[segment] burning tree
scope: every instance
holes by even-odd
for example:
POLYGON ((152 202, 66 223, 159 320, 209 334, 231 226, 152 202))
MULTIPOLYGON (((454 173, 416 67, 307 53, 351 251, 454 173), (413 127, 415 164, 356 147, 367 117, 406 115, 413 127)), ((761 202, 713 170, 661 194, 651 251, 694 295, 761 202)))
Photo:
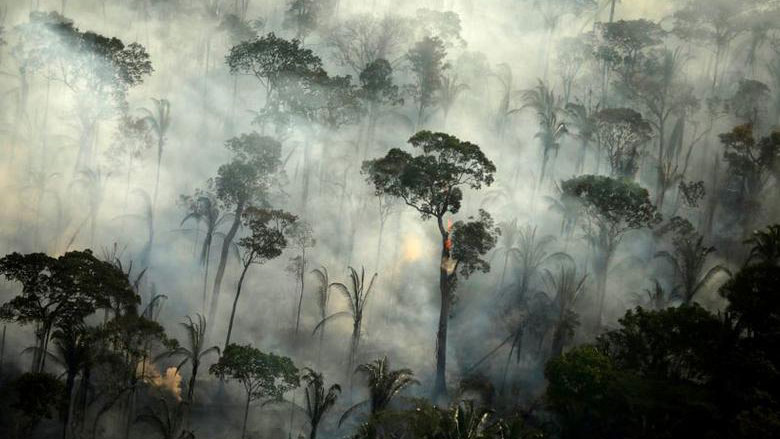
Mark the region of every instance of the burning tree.
POLYGON ((439 284, 441 299, 441 304, 436 347, 437 368, 433 394, 435 398, 446 395, 445 376, 448 321, 456 284, 458 269, 463 277, 467 277, 475 271, 489 272, 489 263, 481 258, 496 244, 497 231, 489 214, 481 209, 477 218, 470 218, 468 222, 459 221, 454 224, 444 218, 448 214, 456 214, 460 209, 463 196, 462 187, 478 190, 484 185, 489 186, 494 180, 495 166, 476 145, 447 134, 420 131, 408 140, 411 145, 422 150, 420 154, 413 155, 398 148, 391 149, 385 157, 364 162, 363 169, 377 196, 388 195, 399 198, 407 205, 417 210, 423 220, 435 218, 440 232, 442 246, 439 284))

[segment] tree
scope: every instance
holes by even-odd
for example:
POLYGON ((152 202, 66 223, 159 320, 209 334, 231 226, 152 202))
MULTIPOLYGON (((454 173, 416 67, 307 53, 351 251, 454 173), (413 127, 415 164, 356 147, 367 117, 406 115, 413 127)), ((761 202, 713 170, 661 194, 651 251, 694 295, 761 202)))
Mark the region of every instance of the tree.
POLYGON ((458 81, 457 75, 452 76, 442 75, 442 85, 439 91, 438 101, 439 101, 441 109, 443 113, 443 125, 446 126, 448 116, 451 109, 454 105, 459 95, 463 92, 469 89, 468 85, 458 81))
POLYGON ((316 29, 323 14, 329 12, 324 9, 327 7, 327 0, 290 0, 285 15, 284 23, 283 24, 285 28, 292 28, 295 30, 297 39, 303 42, 308 35, 316 29))
POLYGON ((187 321, 179 324, 186 330, 188 346, 178 346, 174 349, 161 355, 167 357, 180 357, 181 361, 176 368, 178 372, 186 363, 190 363, 191 367, 191 373, 187 388, 187 396, 186 400, 191 405, 194 401, 194 390, 200 365, 203 358, 213 353, 221 354, 217 346, 206 347, 206 319, 200 314, 196 314, 196 321, 188 316, 187 321))
POLYGON ((145 411, 136 418, 135 422, 141 422, 150 426, 164 439, 194 439, 195 437, 193 432, 186 429, 185 417, 186 409, 190 402, 173 402, 173 408, 168 399, 161 397, 155 401, 160 408, 157 410, 151 406, 146 406, 145 411))
POLYGON ((650 201, 647 190, 630 180, 618 179, 603 176, 585 175, 564 181, 561 186, 563 196, 579 200, 581 212, 590 220, 582 226, 589 241, 596 252, 593 262, 593 267, 596 277, 596 290, 598 301, 597 325, 603 325, 602 319, 606 289, 607 275, 612 256, 627 231, 648 227, 660 221, 660 216, 650 201))
MULTIPOLYGON (((375 272, 366 285, 365 273, 365 269, 361 268, 360 274, 353 268, 349 266, 350 278, 350 288, 341 283, 330 284, 345 297, 349 306, 349 311, 339 312, 331 315, 321 320, 314 330, 314 334, 319 329, 324 327, 325 323, 334 318, 348 316, 352 317, 353 325, 350 347, 348 353, 347 370, 351 371, 358 353, 364 311, 369 296, 373 289, 374 283, 378 275, 375 272)), ((326 290, 331 287, 327 285, 326 290)))
POLYGON ((749 222, 756 213, 760 211, 761 205, 760 201, 766 187, 772 175, 771 171, 776 165, 780 152, 780 132, 776 131, 765 137, 758 139, 754 137, 752 124, 735 126, 731 132, 720 134, 720 140, 724 147, 724 157, 728 165, 729 173, 727 185, 728 190, 724 201, 733 207, 736 215, 744 232, 748 230, 749 222))
POLYGON ((12 388, 17 396, 16 400, 12 407, 21 412, 21 416, 17 421, 19 426, 21 437, 32 437, 35 428, 43 418, 52 419, 58 404, 62 399, 63 385, 55 376, 47 373, 25 373, 12 382, 12 388))
POLYGON ((7 255, 0 260, 0 272, 6 279, 20 283, 22 287, 22 293, 0 306, 0 318, 24 325, 32 323, 36 324, 36 353, 32 367, 32 372, 43 372, 50 338, 53 330, 59 328, 67 331, 100 308, 109 309, 113 302, 119 308, 137 303, 139 299, 132 289, 125 274, 111 264, 99 260, 88 250, 82 252, 76 251, 68 252, 56 259, 41 253, 22 255, 18 253, 7 255))
POLYGON ((539 183, 543 182, 552 153, 556 156, 560 146, 559 141, 567 131, 566 126, 559 118, 558 113, 560 110, 560 98, 556 96, 552 90, 548 89, 547 85, 540 80, 535 88, 522 91, 522 96, 524 104, 522 108, 530 108, 535 111, 538 121, 540 130, 536 133, 535 138, 539 138, 543 149, 543 155, 540 172, 539 183))
POLYGON ((289 233, 290 240, 294 249, 300 252, 299 256, 292 258, 298 262, 294 262, 296 268, 295 273, 297 277, 297 281, 300 287, 299 298, 297 309, 295 335, 297 337, 300 324, 300 318, 305 286, 305 275, 307 270, 308 262, 306 258, 306 250, 315 246, 316 242, 313 236, 313 231, 310 225, 304 221, 296 221, 291 226, 289 233))
POLYGON ((219 263, 214 282, 208 320, 213 322, 216 314, 221 286, 230 250, 242 220, 245 209, 258 203, 261 205, 266 204, 269 192, 275 183, 281 164, 281 144, 275 139, 253 132, 235 137, 227 141, 226 146, 234 155, 229 163, 221 165, 213 182, 216 195, 224 210, 233 210, 233 221, 223 240, 219 263))
POLYGON ((319 425, 326 414, 335 404, 341 392, 341 387, 337 384, 333 384, 326 391, 325 387, 323 374, 317 372, 309 368, 304 368, 305 374, 301 377, 306 384, 305 393, 305 408, 309 421, 311 427, 309 437, 311 439, 316 439, 319 425))
POLYGON ((463 195, 462 187, 478 190, 484 185, 489 186, 494 180, 495 166, 474 143, 462 141, 448 134, 421 131, 410 138, 409 143, 415 148, 421 148, 421 153, 414 156, 398 148, 391 149, 385 157, 364 162, 363 171, 374 188, 376 195, 388 195, 398 198, 418 212, 423 220, 435 217, 441 238, 441 260, 439 282, 441 304, 436 347, 437 369, 434 390, 435 397, 443 396, 446 392, 445 380, 448 322, 459 267, 462 276, 466 278, 477 270, 487 273, 491 265, 481 258, 495 245, 497 232, 494 228, 492 219, 487 212, 481 210, 477 218, 465 223, 460 221, 452 226, 445 224, 444 215, 457 213, 460 209, 463 195))
POLYGON ((215 194, 210 191, 202 190, 197 190, 194 195, 181 195, 179 201, 182 206, 186 209, 187 213, 182 220, 180 224, 181 225, 190 220, 195 220, 198 224, 202 221, 205 225, 205 232, 201 248, 199 259, 204 268, 203 289, 202 308, 205 313, 207 305, 207 292, 208 278, 211 255, 211 250, 215 236, 224 238, 224 234, 217 232, 218 227, 228 219, 226 215, 222 214, 220 209, 219 202, 215 194))
POLYGON ((415 82, 409 90, 417 103, 416 129, 422 128, 426 119, 425 111, 438 103, 437 94, 442 86, 443 72, 449 68, 449 64, 444 61, 446 50, 441 39, 427 36, 415 44, 406 54, 415 78, 415 82))
POLYGON ((166 135, 170 127, 171 120, 170 117, 170 102, 165 98, 156 99, 152 98, 154 105, 154 112, 144 108, 143 111, 147 114, 145 119, 157 137, 157 164, 154 191, 151 204, 155 210, 157 201, 161 163, 163 153, 166 140, 166 135))
MULTIPOLYGON (((327 308, 332 288, 333 288, 339 283, 335 282, 331 282, 327 268, 323 266, 318 269, 311 270, 313 274, 315 274, 318 280, 319 284, 317 288, 317 304, 320 314, 320 321, 323 322, 328 315, 327 312, 327 308)), ((320 350, 324 339, 325 327, 325 323, 322 323, 319 329, 320 333, 320 350)))
POLYGON ((662 211, 666 191, 687 171, 687 161, 690 156, 690 149, 682 169, 680 169, 679 158, 682 151, 683 122, 687 115, 698 108, 698 102, 693 93, 693 88, 684 82, 682 71, 688 59, 679 48, 674 50, 664 49, 650 51, 641 63, 641 67, 619 86, 620 91, 634 101, 642 105, 647 110, 648 120, 657 133, 658 149, 656 155, 658 173, 656 189, 656 206, 662 211), (667 139, 667 125, 669 118, 674 116, 681 120, 667 139))
MULTIPOLYGON (((71 405, 76 378, 81 371, 90 367, 94 360, 96 348, 92 345, 98 341, 96 332, 80 322, 73 322, 72 324, 62 325, 52 333, 52 339, 60 360, 65 370, 66 378, 62 396, 63 439, 68 437, 71 427, 73 407, 71 405)), ((88 380, 88 376, 82 376, 82 382, 88 380)), ((48 352, 42 352, 41 355, 52 355, 48 352)))
POLYGON ((756 262, 778 265, 780 264, 780 224, 774 224, 766 227, 766 229, 758 230, 754 230, 751 237, 744 242, 751 245, 751 250, 745 264, 746 265, 756 262))
MULTIPOLYGON (((718 274, 724 273, 730 276, 730 271, 725 267, 719 264, 706 268, 707 260, 710 254, 714 252, 716 248, 703 245, 704 237, 697 233, 689 223, 687 228, 678 226, 672 241, 674 252, 661 251, 656 253, 656 257, 664 258, 671 264, 678 282, 672 294, 681 298, 684 304, 691 304, 695 296, 699 292, 718 274)), ((688 222, 677 217, 671 220, 681 221, 688 222)))
POLYGON ((246 438, 246 429, 250 403, 256 400, 280 401, 285 393, 298 387, 299 383, 298 370, 289 358, 269 353, 262 352, 250 345, 243 345, 229 344, 223 352, 218 362, 210 367, 210 373, 224 379, 235 380, 243 386, 246 393, 246 400, 242 428, 241 439, 246 438))
POLYGON ((379 119, 383 114, 383 109, 387 107, 398 105, 403 103, 403 99, 399 95, 398 87, 394 85, 392 76, 393 70, 390 62, 382 58, 378 58, 365 65, 365 66, 359 73, 359 79, 361 87, 358 93, 359 97, 367 104, 368 113, 366 116, 367 124, 365 138, 365 147, 362 159, 366 159, 366 153, 373 145, 377 123, 379 119))
POLYGON ((733 2, 726 0, 688 0, 685 6, 674 13, 674 25, 673 32, 682 40, 691 43, 710 47, 714 54, 714 59, 712 69, 712 92, 715 92, 718 85, 725 59, 727 59, 729 47, 733 40, 745 31, 743 15, 748 9, 752 2, 733 2))
POLYGON ((288 245, 288 238, 290 230, 297 220, 296 216, 280 210, 265 209, 249 207, 242 214, 243 225, 249 230, 249 235, 239 240, 238 245, 241 251, 241 257, 243 269, 240 275, 229 321, 225 345, 225 350, 229 345, 238 301, 244 280, 249 267, 253 264, 263 264, 269 260, 278 257, 288 245))
POLYGON ((645 19, 636 20, 619 20, 615 22, 597 23, 595 56, 604 62, 609 70, 617 71, 621 81, 629 81, 638 70, 647 55, 648 50, 662 43, 666 33, 659 24, 645 19))
POLYGON ((629 178, 633 179, 639 167, 639 159, 642 154, 641 148, 650 138, 652 127, 642 117, 640 113, 628 108, 602 109, 594 115, 596 126, 595 135, 601 147, 606 149, 607 156, 611 170, 611 176, 619 178, 629 178))
POLYGON ((380 59, 389 60, 395 60, 398 56, 404 42, 408 36, 409 27, 405 20, 397 15, 389 14, 385 15, 380 18, 372 14, 357 14, 338 22, 326 30, 324 37, 325 43, 334 49, 334 56, 338 63, 351 69, 357 76, 370 64, 380 59))
POLYGON ((361 364, 356 368, 355 373, 361 374, 366 378, 369 392, 369 399, 356 404, 351 407, 344 413, 339 421, 339 425, 356 410, 367 405, 368 405, 370 417, 374 417, 387 409, 395 396, 407 387, 420 383, 414 378, 414 374, 410 369, 406 368, 393 370, 386 356, 369 363, 361 364))
POLYGON ((565 264, 561 263, 557 275, 549 270, 544 270, 545 280, 548 287, 553 293, 553 300, 556 310, 556 320, 553 335, 551 356, 555 357, 560 356, 567 341, 574 335, 574 331, 579 324, 578 316, 573 307, 583 291, 587 275, 578 276, 576 267, 573 263, 565 264))
MULTIPOLYGON (((586 155, 588 147, 595 137, 597 126, 595 115, 599 108, 594 109, 579 103, 567 103, 565 107, 567 126, 575 127, 576 133, 572 134, 580 140, 580 149, 575 167, 575 172, 580 173, 583 171, 586 159, 586 155)), ((600 153, 600 148, 596 155, 596 163, 597 169, 601 160, 600 153)))
POLYGON ((232 47, 226 59, 231 72, 254 75, 265 89, 266 97, 263 115, 270 116, 278 102, 278 92, 284 87, 310 80, 314 76, 321 76, 324 72, 321 59, 314 54, 310 49, 303 48, 300 41, 295 39, 290 41, 277 37, 274 33, 270 33, 265 36, 249 41, 244 41, 232 47))

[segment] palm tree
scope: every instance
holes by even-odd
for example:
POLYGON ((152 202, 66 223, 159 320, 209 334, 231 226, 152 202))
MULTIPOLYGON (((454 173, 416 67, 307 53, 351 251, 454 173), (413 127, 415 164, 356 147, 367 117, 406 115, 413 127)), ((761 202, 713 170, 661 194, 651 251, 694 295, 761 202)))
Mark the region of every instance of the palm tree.
POLYGON ((666 259, 672 266, 679 283, 675 289, 674 294, 680 298, 685 304, 691 303, 698 292, 704 287, 718 274, 723 273, 731 275, 730 271, 722 265, 715 265, 704 271, 708 256, 715 251, 714 247, 703 246, 703 236, 694 233, 675 239, 673 252, 661 251, 654 256, 666 259))
POLYGON ((488 427, 488 419, 491 412, 483 407, 475 407, 473 400, 465 400, 452 407, 442 419, 442 427, 444 435, 447 439, 484 439, 490 437, 485 434, 488 427))
POLYGON ((358 352, 362 322, 365 306, 368 298, 372 291, 375 280, 379 274, 374 273, 367 285, 365 279, 365 269, 361 268, 360 275, 354 268, 349 267, 351 283, 350 282, 351 289, 341 283, 335 283, 331 285, 347 299, 349 306, 349 311, 344 311, 333 314, 321 320, 315 328, 314 333, 326 324, 327 321, 338 317, 351 316, 353 321, 353 328, 348 359, 348 370, 351 370, 358 352))
POLYGON ((500 222, 499 226, 501 233, 493 255, 494 258, 503 254, 503 267, 499 281, 496 287, 496 292, 500 293, 503 286, 508 265, 510 258, 514 259, 518 259, 522 251, 518 244, 521 232, 517 225, 517 220, 516 218, 509 222, 500 222))
POLYGON ((170 102, 166 99, 159 99, 151 98, 154 103, 154 112, 145 108, 141 109, 147 114, 146 119, 157 137, 157 159, 155 185, 152 201, 153 208, 156 208, 156 205, 158 193, 161 162, 166 139, 166 135, 170 126, 170 102))
POLYGON ((518 293, 520 300, 523 300, 529 289, 532 278, 537 274, 540 267, 551 258, 561 256, 563 253, 557 253, 549 254, 547 250, 548 246, 556 239, 549 234, 537 239, 537 229, 535 226, 527 225, 518 231, 518 246, 520 251, 516 253, 521 266, 520 283, 518 293))
POLYGON ((554 92, 540 79, 536 87, 523 91, 522 96, 524 104, 522 108, 532 108, 536 113, 540 129, 536 134, 535 137, 540 139, 543 149, 543 157, 540 175, 539 184, 543 181, 546 173, 548 164, 553 153, 557 156, 557 152, 560 146, 558 142, 567 131, 565 123, 559 119, 558 114, 560 110, 560 98, 554 94, 554 92))
POLYGON ((573 308, 577 300, 584 289, 584 284, 588 274, 578 276, 576 267, 572 261, 567 264, 561 264, 557 275, 545 268, 544 273, 545 281, 550 291, 554 293, 554 304, 557 317, 554 328, 551 355, 556 357, 562 354, 564 346, 574 333, 574 329, 579 325, 578 316, 573 308))
POLYGON ((169 357, 176 356, 183 357, 181 362, 177 366, 177 371, 188 362, 191 364, 191 374, 187 389, 187 401, 191 404, 193 401, 195 385, 200 364, 203 358, 210 354, 215 353, 220 354, 220 350, 216 345, 205 349, 206 336, 206 320, 204 316, 198 313, 194 322, 191 317, 187 316, 187 321, 179 324, 186 329, 188 343, 188 347, 178 346, 173 350, 162 355, 169 357))
MULTIPOLYGON (((597 105, 595 111, 588 106, 578 103, 567 103, 565 109, 567 122, 577 130, 574 136, 580 140, 580 149, 578 153, 576 165, 575 169, 577 174, 582 173, 584 168, 587 150, 595 134, 597 128, 595 119, 592 115, 599 110, 597 105)), ((597 152, 596 159, 597 163, 600 159, 600 156, 597 152)))
MULTIPOLYGON (((54 331, 52 336, 56 354, 50 357, 56 359, 65 369, 66 378, 64 400, 65 405, 63 410, 64 418, 62 437, 67 439, 72 419, 72 403, 75 381, 80 372, 90 365, 94 356, 93 345, 93 339, 88 328, 82 324, 64 326, 54 331)), ((82 380, 87 379, 83 375, 82 380)))
POLYGON ((414 378, 414 374, 410 369, 406 368, 391 370, 389 360, 385 355, 383 358, 375 360, 370 363, 361 364, 356 368, 355 373, 359 373, 365 376, 368 382, 369 399, 358 403, 349 408, 342 416, 339 421, 339 425, 356 410, 361 407, 368 405, 371 417, 375 416, 386 409, 397 394, 409 386, 420 383, 414 378))
POLYGON ((762 263, 772 264, 777 265, 780 261, 780 224, 774 224, 769 226, 764 230, 758 230, 754 231, 751 238, 748 239, 743 243, 752 245, 749 255, 745 263, 747 265, 757 260, 762 263))
POLYGON ((199 223, 201 222, 205 224, 205 234, 201 248, 200 255, 200 262, 204 267, 202 306, 204 313, 207 301, 207 290, 210 259, 210 252, 213 242, 214 235, 221 236, 216 230, 226 219, 230 215, 221 215, 218 203, 214 195, 210 193, 204 192, 194 197, 182 196, 182 203, 186 206, 187 212, 180 225, 184 225, 188 220, 194 220, 199 223))
POLYGON ((491 75, 497 79, 501 85, 501 100, 496 114, 495 127, 496 132, 499 138, 503 138, 510 116, 521 111, 517 108, 511 108, 512 97, 516 92, 513 88, 513 76, 511 68, 508 64, 500 64, 497 66, 498 72, 491 75))
POLYGON ((646 288, 644 291, 644 296, 635 292, 636 305, 640 306, 646 306, 653 310, 662 310, 668 307, 673 299, 672 295, 668 293, 657 279, 653 279, 653 288, 646 288))
POLYGON ((305 391, 305 408, 311 428, 309 438, 316 439, 318 427, 325 414, 333 407, 341 392, 341 387, 337 384, 333 384, 326 391, 325 387, 323 374, 316 372, 309 368, 305 368, 305 374, 301 377, 307 384, 305 391))
POLYGON ((312 270, 313 275, 314 273, 319 281, 319 285, 317 288, 317 303, 320 313, 320 319, 322 327, 320 329, 320 350, 324 339, 325 329, 325 324, 324 322, 327 316, 327 308, 330 295, 331 289, 338 284, 335 282, 330 282, 329 274, 327 269, 324 265, 317 269, 312 270))
POLYGON ((441 88, 439 90, 438 102, 443 113, 443 124, 446 128, 448 115, 451 109, 454 105, 459 95, 470 88, 467 84, 458 82, 457 75, 453 76, 443 75, 441 88))

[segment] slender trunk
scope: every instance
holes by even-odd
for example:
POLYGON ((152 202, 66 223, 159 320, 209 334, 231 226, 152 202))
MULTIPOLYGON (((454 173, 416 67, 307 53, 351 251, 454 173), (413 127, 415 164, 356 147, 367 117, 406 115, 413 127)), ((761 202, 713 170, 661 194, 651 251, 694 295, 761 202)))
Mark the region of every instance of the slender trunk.
POLYGON ((68 370, 67 374, 64 397, 65 402, 64 413, 64 419, 62 435, 62 439, 67 439, 71 417, 72 397, 74 384, 75 382, 76 372, 68 370))
POLYGON ((245 278, 246 273, 251 263, 247 263, 245 264, 238 282, 236 295, 234 300, 230 317, 226 340, 223 352, 225 351, 230 343, 230 341, 235 315, 237 304, 241 291, 243 282, 245 278))
MULTIPOLYGON (((240 219, 244 209, 244 202, 240 201, 236 206, 234 214, 234 220, 228 232, 224 237, 221 251, 219 264, 215 276, 209 312, 208 322, 214 322, 217 309, 220 290, 231 246, 240 225, 240 219)), ((212 323, 211 328, 215 327, 212 323)))
POLYGON ((302 250, 301 261, 301 266, 299 272, 300 291, 298 304, 297 307, 297 312, 295 334, 296 340, 298 335, 299 330, 301 313, 302 305, 302 301, 304 292, 305 270, 306 265, 305 260, 306 255, 304 246, 302 250))
POLYGON ((665 197, 665 193, 667 189, 667 181, 670 176, 666 175, 664 158, 665 150, 665 118, 661 117, 659 119, 659 137, 658 160, 658 164, 656 206, 659 212, 662 212, 662 209, 665 197))
POLYGON ((317 425, 312 425, 309 437, 309 439, 316 439, 317 435, 317 425))
POLYGON ((450 312, 451 298, 451 276, 454 276, 454 271, 452 275, 448 272, 448 267, 451 262, 450 258, 449 239, 449 231, 445 229, 441 218, 438 218, 439 226, 442 237, 442 246, 440 270, 440 280, 439 285, 441 302, 436 345, 436 374, 433 392, 433 401, 436 402, 447 397, 446 380, 446 362, 448 321, 450 312))
POLYGON ((197 359, 193 359, 192 364, 192 368, 191 375, 188 386, 187 400, 191 406, 193 402, 194 393, 194 389, 197 375, 199 365, 199 361, 197 359))
MULTIPOLYGON (((164 142, 163 134, 159 132, 158 145, 157 163, 156 170, 156 175, 154 191, 152 205, 152 209, 153 213, 156 208, 157 199, 158 195, 159 183, 161 164, 162 154, 163 154, 164 142)), ((162 120, 159 122, 162 123, 162 120)))
POLYGON ((205 250, 205 265, 203 283, 203 293, 202 308, 202 312, 206 313, 205 312, 207 301, 207 290, 208 278, 210 262, 210 257, 211 239, 209 236, 208 241, 205 250))
POLYGON ((4 363, 4 355, 6 340, 6 325, 3 325, 2 337, 0 341, 0 375, 2 375, 4 363))
POLYGON ((244 439, 246 438, 246 433, 247 423, 249 408, 251 400, 251 396, 248 392, 247 397, 244 413, 241 438, 244 439))
POLYGON ((500 293, 504 283, 506 271, 507 269, 509 257, 509 251, 508 248, 505 252, 505 256, 503 266, 502 273, 498 284, 496 288, 496 293, 498 294, 500 293))

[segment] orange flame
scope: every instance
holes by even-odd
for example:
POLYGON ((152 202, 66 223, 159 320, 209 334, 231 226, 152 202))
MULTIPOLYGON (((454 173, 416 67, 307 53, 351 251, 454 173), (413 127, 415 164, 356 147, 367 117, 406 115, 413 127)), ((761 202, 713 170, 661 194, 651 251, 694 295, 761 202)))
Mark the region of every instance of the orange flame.
POLYGON ((452 240, 450 235, 451 229, 452 231, 453 224, 451 219, 447 219, 447 230, 448 236, 444 243, 444 245, 445 249, 449 252, 451 250, 452 246, 452 240))

